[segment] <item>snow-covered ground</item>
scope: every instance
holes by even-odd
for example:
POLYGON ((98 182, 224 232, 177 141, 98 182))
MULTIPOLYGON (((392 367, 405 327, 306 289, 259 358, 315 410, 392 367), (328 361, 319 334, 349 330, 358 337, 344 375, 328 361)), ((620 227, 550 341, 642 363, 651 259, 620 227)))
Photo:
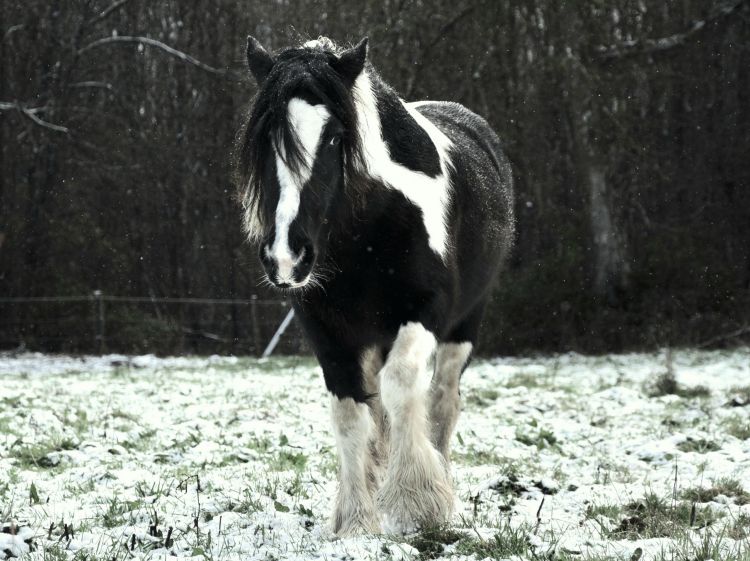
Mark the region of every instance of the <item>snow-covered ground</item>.
POLYGON ((728 352, 683 351, 594 357, 567 355, 541 358, 478 360, 466 372, 462 382, 463 412, 459 421, 452 469, 458 495, 452 527, 417 536, 332 539, 327 522, 335 492, 336 458, 320 368, 309 358, 244 359, 240 358, 71 357, 28 354, 0 356, 0 558, 28 553, 30 559, 113 559, 190 557, 196 559, 385 559, 432 558, 627 559, 748 559, 750 545, 750 348, 728 352), (663 374, 673 372, 675 385, 663 374))

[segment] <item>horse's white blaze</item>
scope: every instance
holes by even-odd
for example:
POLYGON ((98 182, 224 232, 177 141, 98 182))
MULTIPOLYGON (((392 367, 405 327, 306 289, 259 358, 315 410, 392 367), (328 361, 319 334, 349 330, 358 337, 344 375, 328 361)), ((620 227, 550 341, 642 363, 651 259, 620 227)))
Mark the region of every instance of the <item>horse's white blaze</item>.
POLYGON ((293 276, 294 267, 303 256, 294 254, 289 245, 289 228, 299 212, 301 191, 310 178, 322 132, 331 114, 324 105, 312 105, 299 98, 292 98, 287 105, 288 121, 300 142, 302 148, 303 164, 297 172, 291 171, 284 161, 283 145, 279 144, 280 153, 275 151, 275 159, 280 192, 275 215, 275 235, 273 243, 269 250, 269 255, 276 261, 278 269, 278 281, 296 285, 293 276))
POLYGON ((450 163, 449 152, 452 146, 451 140, 426 118, 415 109, 416 105, 402 102, 407 111, 426 132, 435 146, 439 156, 442 174, 434 178, 408 168, 392 160, 383 137, 376 101, 368 74, 364 70, 355 82, 354 89, 361 142, 365 155, 366 172, 373 177, 382 180, 387 186, 400 191, 421 210, 429 245, 444 260, 450 246, 447 233, 447 222, 451 191, 449 180, 450 163))

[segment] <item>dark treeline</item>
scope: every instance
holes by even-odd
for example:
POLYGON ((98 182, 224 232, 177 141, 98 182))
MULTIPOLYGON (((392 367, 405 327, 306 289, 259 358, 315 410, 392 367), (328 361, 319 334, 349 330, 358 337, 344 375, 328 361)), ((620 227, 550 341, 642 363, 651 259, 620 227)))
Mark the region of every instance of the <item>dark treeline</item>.
MULTIPOLYGON (((111 295, 232 298, 273 297, 260 286, 255 250, 244 243, 230 167, 233 140, 255 87, 246 76, 242 52, 249 32, 273 50, 321 34, 347 44, 369 35, 372 62, 405 99, 443 99, 459 101, 486 117, 504 140, 515 170, 519 235, 513 257, 487 316, 482 350, 493 353, 571 349, 592 352, 670 345, 721 344, 747 340, 750 309, 750 3, 746 0, 599 0, 586 2, 527 0, 441 0, 273 1, 18 0, 0 3, 0 297, 86 295, 96 288, 111 295)), ((232 307, 121 308, 107 332, 120 329, 119 350, 191 351, 197 348, 185 334, 166 336, 165 324, 219 330, 232 340, 249 336, 232 307)), ((92 322, 88 305, 65 309, 49 304, 0 304, 0 339, 5 347, 20 343, 47 350, 92 350, 87 339, 75 338, 92 322)))

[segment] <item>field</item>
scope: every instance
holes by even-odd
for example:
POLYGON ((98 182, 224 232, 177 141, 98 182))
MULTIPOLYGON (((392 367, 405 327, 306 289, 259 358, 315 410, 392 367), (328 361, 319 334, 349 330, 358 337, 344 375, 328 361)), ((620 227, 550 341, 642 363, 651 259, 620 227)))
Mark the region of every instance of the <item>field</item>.
POLYGON ((718 352, 681 351, 599 357, 567 355, 540 358, 477 360, 462 379, 463 410, 455 440, 452 470, 457 490, 456 512, 450 527, 429 529, 411 537, 375 536, 336 540, 330 535, 327 518, 332 509, 337 464, 321 372, 312 359, 283 357, 265 360, 238 358, 73 357, 26 354, 0 356, 0 556, 50 560, 201 559, 436 559, 663 560, 750 560, 750 349, 718 352))

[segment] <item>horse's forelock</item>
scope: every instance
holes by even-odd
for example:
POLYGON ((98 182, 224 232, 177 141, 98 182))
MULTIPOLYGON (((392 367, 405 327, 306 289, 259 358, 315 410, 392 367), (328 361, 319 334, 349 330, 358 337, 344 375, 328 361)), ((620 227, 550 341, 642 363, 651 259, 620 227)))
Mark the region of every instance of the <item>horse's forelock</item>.
MULTIPOLYGON (((273 157, 272 146, 292 172, 297 172, 306 164, 304 148, 289 120, 288 104, 291 99, 301 95, 313 98, 326 105, 332 115, 343 124, 344 134, 343 138, 345 187, 346 194, 358 200, 362 183, 357 178, 362 168, 363 154, 358 132, 357 111, 353 93, 329 63, 338 48, 330 41, 322 38, 300 49, 290 49, 280 54, 274 67, 256 97, 240 135, 235 165, 236 180, 242 191, 241 196, 245 207, 260 211, 263 203, 262 175, 264 164, 269 157, 273 157)), ((264 219, 259 215, 258 221, 261 225, 264 219)))

